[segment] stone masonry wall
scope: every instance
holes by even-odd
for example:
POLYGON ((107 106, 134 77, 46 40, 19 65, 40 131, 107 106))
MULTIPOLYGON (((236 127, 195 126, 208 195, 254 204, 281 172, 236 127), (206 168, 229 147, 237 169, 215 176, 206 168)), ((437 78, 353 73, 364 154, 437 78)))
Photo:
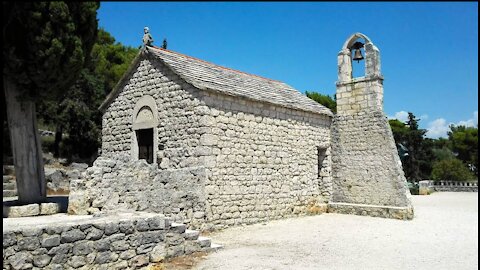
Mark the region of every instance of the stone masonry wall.
POLYGON ((208 155, 204 157, 208 176, 205 187, 206 197, 207 222, 213 223, 217 229, 227 225, 248 224, 302 214, 325 211, 331 192, 330 126, 331 118, 327 116, 279 107, 237 97, 233 97, 204 91, 202 99, 207 105, 207 113, 200 118, 201 123, 208 128, 208 132, 201 136, 200 143, 208 155), (325 149, 325 156, 320 173, 318 171, 318 147, 325 149))
POLYGON ((135 134, 132 128, 132 116, 135 105, 140 98, 146 95, 152 96, 156 103, 159 123, 155 135, 158 139, 158 149, 154 149, 157 157, 158 166, 163 169, 173 169, 197 166, 201 164, 200 158, 202 149, 195 148, 199 143, 200 136, 206 132, 199 122, 199 114, 205 109, 198 98, 199 91, 183 81, 169 69, 160 63, 148 57, 140 61, 137 68, 118 95, 105 111, 102 124, 102 157, 115 158, 119 155, 131 155, 133 138, 135 134))
POLYGON ((155 165, 147 164, 144 160, 132 161, 129 156, 124 156, 123 162, 119 157, 112 159, 101 157, 94 162, 94 166, 88 168, 83 179, 72 181, 69 202, 69 213, 76 214, 93 214, 99 212, 113 212, 126 210, 145 211, 164 214, 176 221, 187 224, 191 228, 202 228, 205 212, 205 201, 204 188, 206 176, 205 167, 195 167, 176 169, 160 169, 155 165))
POLYGON ((234 97, 214 92, 195 89, 159 62, 148 58, 141 61, 118 95, 107 109, 103 117, 102 148, 101 162, 96 162, 97 169, 90 169, 86 187, 80 181, 75 183, 70 196, 71 212, 79 213, 114 210, 118 207, 164 213, 195 228, 206 229, 244 223, 252 223, 301 214, 325 212, 331 194, 330 117, 262 103, 239 97, 234 97), (132 128, 132 115, 136 102, 146 94, 155 98, 158 113, 158 126, 155 130, 159 147, 155 151, 158 164, 145 165, 152 168, 142 172, 138 171, 141 166, 130 162, 134 132, 132 128), (325 157, 319 174, 318 157, 319 148, 323 149, 325 157), (191 185, 187 184, 192 178, 195 182, 191 185), (94 194, 86 199, 88 193, 94 194))
POLYGON ((382 98, 376 95, 382 93, 381 84, 366 80, 338 86, 337 97, 340 106, 337 114, 334 119, 332 133, 333 159, 333 192, 332 201, 335 202, 388 206, 406 207, 410 205, 409 194, 401 165, 387 119, 382 110, 382 98))
POLYGON ((54 224, 30 225, 26 227, 16 226, 3 229, 3 269, 135 269, 143 268, 152 263, 159 262, 166 258, 178 256, 208 249, 210 243, 203 243, 197 234, 186 233, 184 224, 174 224, 162 215, 147 213, 125 213, 114 216, 96 217, 68 222, 59 222, 54 224))

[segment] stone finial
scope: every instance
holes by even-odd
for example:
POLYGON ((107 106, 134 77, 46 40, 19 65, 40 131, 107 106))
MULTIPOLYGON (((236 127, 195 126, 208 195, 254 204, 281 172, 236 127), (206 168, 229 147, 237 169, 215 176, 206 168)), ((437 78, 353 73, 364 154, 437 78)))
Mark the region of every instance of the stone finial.
POLYGON ((152 36, 151 35, 149 31, 149 28, 148 27, 144 27, 144 31, 143 42, 144 46, 152 46, 153 41, 154 41, 152 36))

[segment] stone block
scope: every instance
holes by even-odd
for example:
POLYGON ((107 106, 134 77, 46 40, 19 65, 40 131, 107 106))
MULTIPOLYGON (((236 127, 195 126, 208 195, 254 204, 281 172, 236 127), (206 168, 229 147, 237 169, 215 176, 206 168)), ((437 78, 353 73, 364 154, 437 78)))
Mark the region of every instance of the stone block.
POLYGON ((32 268, 33 256, 29 253, 30 252, 20 251, 9 257, 7 259, 13 269, 25 269, 32 268))
POLYGON ((86 238, 86 234, 80 230, 78 229, 73 229, 62 233, 61 236, 61 243, 69 243, 74 242, 80 240, 82 240, 86 238))
POLYGON ((37 237, 24 237, 20 239, 19 239, 17 243, 19 250, 26 250, 33 251, 40 247, 40 243, 37 237))
POLYGON ((77 256, 84 256, 89 254, 93 252, 94 248, 94 242, 86 241, 79 241, 75 243, 72 249, 72 253, 77 256))
POLYGON ((96 257, 94 262, 97 264, 103 264, 116 261, 118 259, 119 255, 113 252, 107 251, 103 252, 99 252, 96 257))
POLYGON ((11 232, 4 232, 3 235, 3 247, 5 248, 13 245, 17 243, 16 237, 15 233, 11 232))
POLYGON ((129 260, 129 266, 136 268, 148 265, 149 261, 149 257, 145 255, 138 255, 129 260))
POLYGON ((149 256, 150 262, 161 262, 165 259, 166 253, 165 247, 163 243, 155 246, 152 251, 151 251, 149 256))
POLYGON ((88 240, 96 240, 100 239, 103 236, 104 232, 104 231, 97 228, 93 226, 88 230, 86 238, 88 240))
POLYGON ((48 248, 53 247, 60 245, 60 243, 61 237, 58 235, 54 235, 50 236, 46 236, 42 238, 41 242, 41 246, 44 247, 48 248))
POLYGON ((40 215, 50 215, 55 214, 60 212, 60 205, 56 203, 41 203, 40 206, 40 215))
POLYGON ((52 258, 48 255, 44 254, 45 255, 34 256, 33 259, 33 265, 37 267, 42 268, 48 265, 50 262, 52 258))
POLYGON ((130 250, 126 250, 120 253, 119 257, 123 260, 127 260, 134 257, 136 254, 135 250, 129 249, 130 250))
POLYGON ((68 261, 68 265, 72 266, 74 268, 78 268, 83 266, 87 264, 87 260, 86 257, 82 256, 72 256, 68 261))
POLYGON ((13 206, 9 207, 8 214, 8 218, 23 217, 36 216, 40 214, 40 211, 39 204, 27 204, 29 205, 19 206, 13 206))

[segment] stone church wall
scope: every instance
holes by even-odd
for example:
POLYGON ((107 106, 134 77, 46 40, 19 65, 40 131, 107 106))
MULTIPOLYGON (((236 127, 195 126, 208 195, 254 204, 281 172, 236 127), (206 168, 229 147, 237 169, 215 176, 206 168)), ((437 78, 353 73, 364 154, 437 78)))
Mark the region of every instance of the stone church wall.
POLYGON ((82 214, 125 209, 163 213, 177 221, 185 223, 191 228, 209 229, 232 225, 258 222, 297 215, 325 212, 332 191, 331 180, 330 135, 331 117, 290 109, 208 91, 200 91, 187 84, 162 64, 148 59, 141 61, 118 95, 109 106, 103 116, 102 145, 102 154, 81 180, 72 182, 69 209, 70 213, 82 214), (151 96, 155 101, 158 123, 154 128, 156 162, 148 164, 132 155, 135 146, 133 122, 136 104, 146 95, 151 96), (319 151, 322 158, 322 164, 318 167, 319 151))
POLYGON ((207 213, 207 222, 213 222, 217 228, 227 225, 247 224, 305 214, 326 211, 326 203, 330 200, 331 190, 330 129, 331 117, 269 105, 246 99, 208 92, 204 92, 203 99, 209 109, 201 119, 201 123, 208 127, 208 132, 201 136, 200 143, 210 155, 205 157, 208 178, 205 185, 207 213), (318 172, 318 148, 324 149, 323 169, 318 172))
POLYGON ((147 58, 141 62, 131 77, 115 99, 106 110, 103 116, 102 129, 102 157, 115 158, 118 154, 131 155, 134 133, 132 127, 134 107, 143 96, 149 95, 156 101, 158 121, 158 126, 154 135, 158 141, 155 151, 158 166, 163 169, 176 169, 201 165, 199 158, 202 154, 201 149, 197 149, 201 135, 206 132, 199 122, 201 113, 206 109, 198 98, 199 91, 183 81, 169 69, 156 61, 151 61, 147 58))
POLYGON ((69 212, 76 214, 89 214, 101 211, 110 211, 129 210, 162 213, 170 217, 175 221, 182 221, 192 228, 199 228, 204 219, 205 211, 204 185, 206 177, 203 165, 203 149, 199 146, 200 138, 206 131, 201 124, 199 116, 206 108, 198 98, 199 91, 184 82, 167 68, 156 61, 151 61, 147 58, 141 61, 118 95, 104 113, 102 127, 102 154, 87 171, 82 180, 71 182, 69 212), (136 142, 133 128, 134 112, 137 103, 146 96, 150 96, 154 99, 158 124, 154 129, 154 139, 156 143, 154 151, 156 163, 149 164, 132 154, 136 142))

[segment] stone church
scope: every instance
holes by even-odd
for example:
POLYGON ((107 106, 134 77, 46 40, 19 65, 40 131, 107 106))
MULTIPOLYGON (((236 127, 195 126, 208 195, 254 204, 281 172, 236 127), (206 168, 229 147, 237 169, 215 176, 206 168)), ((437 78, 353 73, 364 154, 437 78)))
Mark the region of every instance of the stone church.
POLYGON ((255 223, 300 215, 334 212, 408 219, 414 217, 409 198, 409 193, 388 123, 383 111, 383 78, 380 72, 379 51, 365 35, 357 33, 348 39, 339 54, 339 79, 337 83, 337 96, 338 110, 335 114, 285 83, 227 68, 195 58, 147 44, 139 53, 123 77, 101 106, 103 113, 101 155, 87 171, 83 179, 71 182, 69 212, 73 214, 88 214, 113 211, 145 211, 162 213, 193 228, 214 229, 234 225, 255 223), (365 77, 353 78, 351 61, 353 50, 363 50, 365 54, 365 77))

